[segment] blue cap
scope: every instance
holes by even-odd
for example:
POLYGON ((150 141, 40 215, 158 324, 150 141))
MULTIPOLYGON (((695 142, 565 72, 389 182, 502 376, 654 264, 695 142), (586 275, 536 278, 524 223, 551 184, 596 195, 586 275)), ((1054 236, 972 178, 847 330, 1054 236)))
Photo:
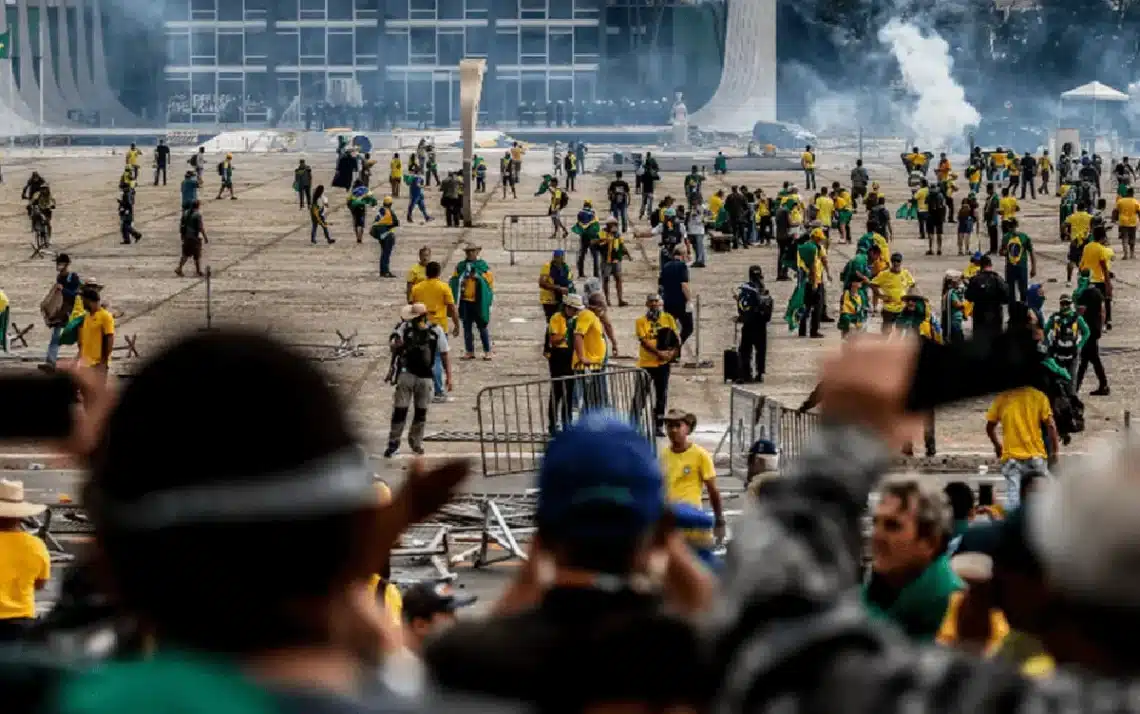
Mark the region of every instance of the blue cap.
POLYGON ((553 257, 564 257, 565 255, 565 250, 563 249, 555 249, 552 254, 553 257))
POLYGON ((596 537, 647 532, 658 522, 665 510, 664 483, 653 443, 613 412, 587 413, 577 422, 557 435, 549 444, 538 475, 539 494, 537 516, 538 527, 562 535, 596 537), (594 517, 600 512, 606 514, 603 520, 594 517))
POLYGON ((971 262, 977 263, 981 261, 984 256, 981 251, 975 251, 971 257, 971 262))
POLYGON ((676 527, 683 529, 712 529, 715 525, 715 519, 714 515, 705 511, 701 507, 686 503, 670 503, 669 508, 673 515, 676 527))

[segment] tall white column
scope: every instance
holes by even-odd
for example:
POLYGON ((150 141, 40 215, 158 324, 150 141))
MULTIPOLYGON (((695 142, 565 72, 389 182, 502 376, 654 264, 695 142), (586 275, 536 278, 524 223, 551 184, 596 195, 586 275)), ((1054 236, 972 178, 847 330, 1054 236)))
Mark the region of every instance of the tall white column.
POLYGON ((58 59, 56 75, 60 92, 68 108, 81 109, 87 109, 87 103, 78 90, 74 74, 70 43, 70 38, 73 32, 68 14, 68 3, 64 0, 58 0, 57 8, 58 16, 58 59))
MULTIPOLYGON (((19 134, 32 130, 35 126, 35 110, 24 102, 18 94, 15 76, 15 63, 17 59, 10 53, 8 60, 0 60, 0 101, 3 105, 3 109, 0 113, 1 119, 5 127, 10 133, 19 134)), ((8 30, 6 12, 0 11, 0 34, 8 30)), ((14 49, 18 52, 19 48, 14 46, 15 36, 10 36, 10 43, 9 52, 14 49)))
MULTIPOLYGON (((142 121, 122 105, 110 85, 107 73, 102 23, 101 0, 92 0, 92 43, 91 54, 92 79, 100 100, 99 109, 103 125, 112 123, 118 127, 137 127, 142 125, 142 121)), ((84 0, 79 0, 81 7, 84 0)))
MULTIPOLYGON (((38 0, 37 5, 39 20, 39 40, 40 54, 43 59, 40 72, 40 88, 43 94, 45 103, 51 114, 66 119, 68 110, 81 108, 69 105, 62 95, 54 67, 48 0, 38 0)), ((61 42, 65 39, 61 36, 61 42)))
POLYGON ((724 66, 718 88, 708 103, 690 117, 690 123, 704 130, 750 133, 755 123, 761 120, 772 121, 776 119, 777 64, 776 55, 776 0, 727 0, 727 23, 724 66))

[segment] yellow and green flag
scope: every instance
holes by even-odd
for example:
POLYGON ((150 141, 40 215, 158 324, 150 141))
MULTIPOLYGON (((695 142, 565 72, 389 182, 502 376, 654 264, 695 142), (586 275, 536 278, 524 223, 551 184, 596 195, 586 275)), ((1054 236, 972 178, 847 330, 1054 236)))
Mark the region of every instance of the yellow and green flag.
POLYGON ((11 55, 10 48, 11 44, 10 39, 10 30, 0 33, 0 59, 9 59, 11 55))

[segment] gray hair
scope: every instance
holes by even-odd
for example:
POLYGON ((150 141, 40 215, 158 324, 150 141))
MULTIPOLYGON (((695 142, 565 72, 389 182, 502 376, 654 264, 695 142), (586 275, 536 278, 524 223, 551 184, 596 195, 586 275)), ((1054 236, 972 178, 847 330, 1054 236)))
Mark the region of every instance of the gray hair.
POLYGON ((1140 441, 1132 434, 1123 444, 1102 444, 1093 448, 1056 480, 1051 480, 1033 495, 1032 506, 1026 510, 1030 541, 1037 551, 1052 584, 1064 595, 1089 604, 1102 605, 1135 605, 1140 597, 1140 523, 1135 516, 1140 510, 1140 480, 1140 441))
POLYGON ((943 539, 951 533, 952 515, 948 497, 935 480, 911 474, 886 477, 879 485, 878 496, 880 501, 889 495, 899 499, 915 512, 917 535, 922 538, 943 539))

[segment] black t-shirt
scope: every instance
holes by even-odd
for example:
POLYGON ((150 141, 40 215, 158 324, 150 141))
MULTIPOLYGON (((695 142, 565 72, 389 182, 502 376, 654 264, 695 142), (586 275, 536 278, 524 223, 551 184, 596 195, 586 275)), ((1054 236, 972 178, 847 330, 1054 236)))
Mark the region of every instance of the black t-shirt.
POLYGON ((556 588, 547 592, 539 606, 521 613, 482 621, 458 622, 427 647, 424 659, 432 680, 444 693, 477 695, 507 699, 549 712, 576 712, 591 703, 621 701, 647 701, 666 704, 697 703, 707 687, 696 635, 689 624, 664 612, 657 598, 628 591, 610 592, 588 589, 556 588))
POLYGON ((165 145, 160 145, 156 147, 156 159, 157 163, 161 168, 167 165, 170 152, 170 148, 165 145))
POLYGON ((625 180, 616 180, 610 183, 608 191, 608 195, 615 204, 622 205, 628 204, 628 200, 630 193, 630 186, 625 180))
POLYGON ((1003 309, 1008 301, 1008 289, 1003 279, 991 271, 981 271, 971 279, 966 290, 965 298, 974 304, 973 319, 975 329, 980 327, 1001 329, 1003 322, 1003 309))
POLYGON ((662 291, 662 297, 665 311, 671 313, 679 313, 684 312, 687 300, 682 289, 682 284, 689 282, 689 269, 684 261, 674 259, 669 261, 662 267, 659 281, 662 291))
POLYGON ((1082 291, 1076 302, 1077 306, 1090 330, 1090 337, 1097 338, 1101 336, 1102 330, 1101 310, 1104 303, 1104 296, 1098 288, 1091 286, 1082 291))

